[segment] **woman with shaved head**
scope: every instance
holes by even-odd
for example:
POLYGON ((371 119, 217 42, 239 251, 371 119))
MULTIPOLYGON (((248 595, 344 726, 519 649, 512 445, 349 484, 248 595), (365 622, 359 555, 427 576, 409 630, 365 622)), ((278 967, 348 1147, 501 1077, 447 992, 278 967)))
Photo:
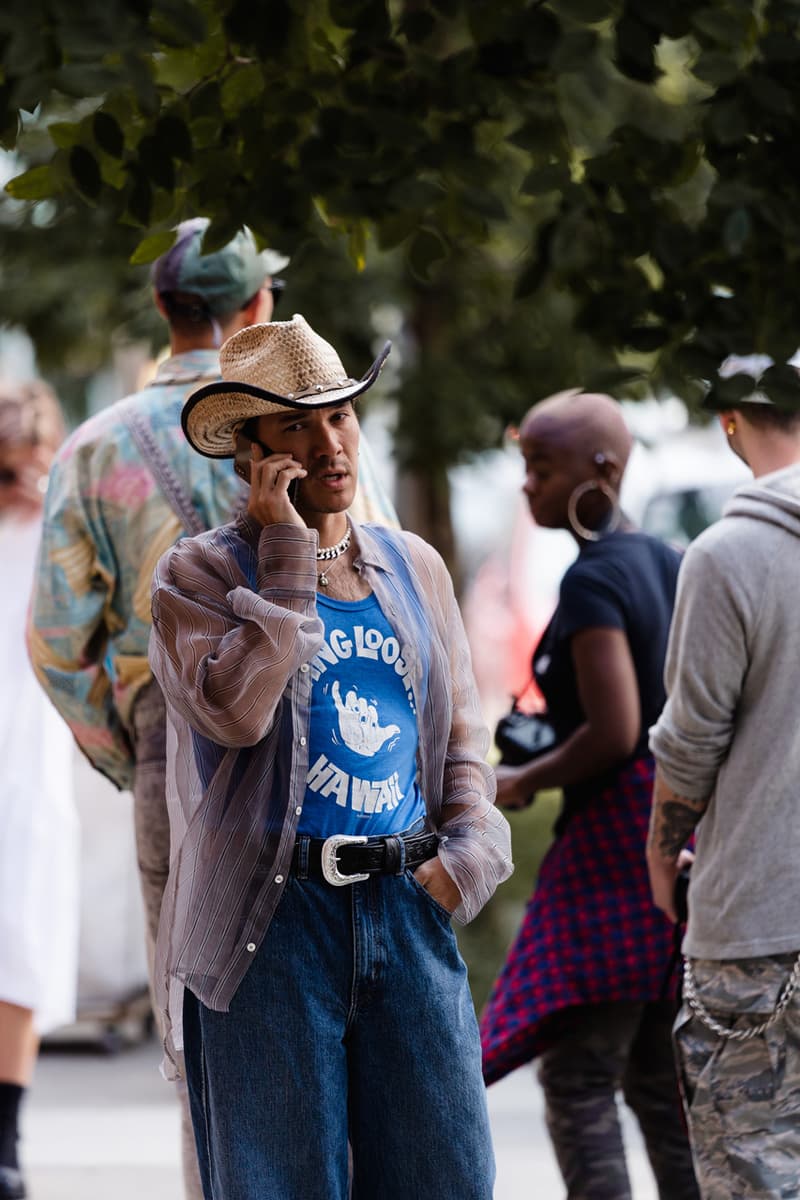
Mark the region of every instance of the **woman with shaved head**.
POLYGON ((558 737, 555 747, 522 766, 498 766, 498 804, 512 810, 528 806, 540 789, 563 788, 563 805, 524 920, 481 1022, 487 1084, 537 1056, 546 1103, 546 1119, 570 1200, 629 1200, 631 1194, 616 1104, 618 1087, 639 1120, 661 1200, 695 1200, 698 1194, 683 1122, 670 1038, 675 1005, 669 993, 672 925, 651 903, 644 855, 654 768, 646 738, 665 701, 662 672, 679 562, 679 552, 634 528, 621 512, 618 493, 633 442, 618 403, 608 396, 572 390, 550 397, 531 409, 521 425, 520 444, 526 467, 524 489, 533 519, 542 527, 569 530, 578 544, 578 557, 562 579, 558 606, 533 655, 533 672, 558 737))

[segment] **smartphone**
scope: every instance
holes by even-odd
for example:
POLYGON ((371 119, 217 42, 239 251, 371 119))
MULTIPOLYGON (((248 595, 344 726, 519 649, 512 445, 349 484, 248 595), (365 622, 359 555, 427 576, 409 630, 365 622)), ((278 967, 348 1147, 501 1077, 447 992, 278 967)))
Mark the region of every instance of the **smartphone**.
POLYGON ((252 440, 239 431, 236 436, 236 447, 234 459, 234 471, 249 485, 251 481, 250 471, 252 458, 252 440))
MULTIPOLYGON (((234 458, 234 471, 249 485, 251 480, 252 445, 254 440, 241 431, 236 436, 236 448, 234 458)), ((289 485, 287 493, 290 501, 294 505, 297 490, 298 480, 294 478, 289 485)), ((273 453, 272 449, 257 441, 265 457, 273 453)))

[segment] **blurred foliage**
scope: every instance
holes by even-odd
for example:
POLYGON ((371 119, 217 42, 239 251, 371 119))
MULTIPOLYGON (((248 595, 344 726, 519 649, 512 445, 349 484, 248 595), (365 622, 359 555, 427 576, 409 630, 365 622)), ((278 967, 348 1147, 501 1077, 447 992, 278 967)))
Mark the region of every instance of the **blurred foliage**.
POLYGON ((796 348, 800 306, 795 276, 800 246, 800 179, 792 161, 800 106, 800 0, 494 0, 268 0, 83 0, 8 0, 0 13, 0 139, 19 159, 0 218, 3 296, 0 318, 30 328, 43 361, 86 367, 107 337, 154 322, 135 302, 142 278, 126 260, 143 263, 168 245, 170 228, 186 216, 210 215, 209 249, 225 243, 241 224, 293 255, 292 284, 304 312, 357 351, 373 340, 368 321, 376 292, 405 312, 398 441, 405 463, 426 483, 431 520, 446 502, 444 468, 498 441, 504 424, 549 391, 576 384, 632 395, 669 389, 691 400, 726 353, 763 351, 782 361, 796 348), (336 306, 316 308, 322 265, 335 264, 336 306))
POLYGON ((476 1010, 480 1013, 489 995, 493 982, 500 970, 523 917, 526 903, 533 891, 540 864, 552 840, 552 830, 561 802, 561 792, 553 791, 539 794, 534 804, 528 809, 508 814, 512 831, 512 845, 515 868, 513 876, 501 886, 475 920, 466 926, 456 927, 460 949, 468 965, 471 988, 476 1010))

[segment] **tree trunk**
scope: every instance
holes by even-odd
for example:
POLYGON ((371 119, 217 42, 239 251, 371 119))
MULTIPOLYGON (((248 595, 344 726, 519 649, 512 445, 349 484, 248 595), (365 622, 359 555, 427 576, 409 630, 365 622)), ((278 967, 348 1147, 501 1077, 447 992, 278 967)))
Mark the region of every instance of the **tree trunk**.
POLYGON ((396 504, 402 526, 416 533, 434 546, 442 556, 452 575, 456 593, 460 592, 461 578, 450 507, 450 489, 447 471, 443 468, 434 472, 402 467, 398 472, 396 483, 396 504))

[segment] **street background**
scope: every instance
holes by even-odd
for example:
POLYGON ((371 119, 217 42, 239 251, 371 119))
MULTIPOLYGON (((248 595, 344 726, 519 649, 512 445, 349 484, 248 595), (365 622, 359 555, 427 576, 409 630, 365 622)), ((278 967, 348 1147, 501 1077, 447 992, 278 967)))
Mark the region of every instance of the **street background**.
MULTIPOLYGON (((94 1047, 47 1048, 41 1056, 24 1114, 22 1151, 30 1186, 30 1200, 175 1200, 180 1200, 178 1113, 169 1085, 159 1075, 159 1045, 155 1038, 110 1055, 94 1047)), ((544 1128, 541 1094, 530 1069, 522 1069, 490 1088, 488 1094, 498 1168, 495 1200, 558 1200, 564 1193, 544 1128)), ((626 1110, 622 1110, 635 1200, 655 1200, 656 1194, 635 1122, 626 1110)))

